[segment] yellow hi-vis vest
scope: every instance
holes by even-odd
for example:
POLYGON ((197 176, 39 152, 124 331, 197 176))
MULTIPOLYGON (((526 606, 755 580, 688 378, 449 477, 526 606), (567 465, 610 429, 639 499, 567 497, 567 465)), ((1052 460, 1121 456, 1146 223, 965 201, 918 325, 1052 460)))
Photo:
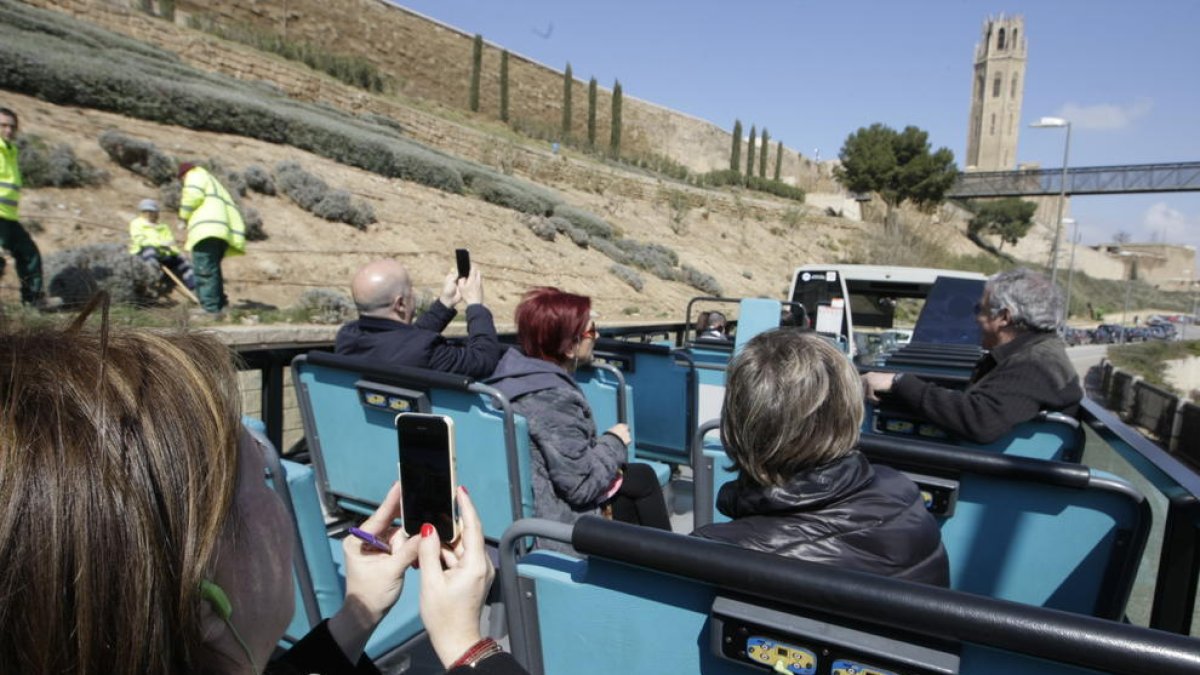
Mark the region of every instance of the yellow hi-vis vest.
POLYGON ((18 160, 18 150, 15 144, 0 139, 0 219, 18 221, 18 206, 22 181, 18 160))
POLYGON ((193 167, 184 177, 178 216, 187 223, 186 251, 192 251, 197 243, 205 239, 214 238, 226 241, 228 245, 226 256, 242 255, 245 251, 245 227, 243 219, 235 204, 224 186, 203 167, 193 167))
POLYGON ((160 254, 173 255, 179 254, 176 241, 169 225, 162 222, 153 223, 140 215, 129 222, 130 242, 129 253, 136 254, 146 247, 156 248, 160 254))

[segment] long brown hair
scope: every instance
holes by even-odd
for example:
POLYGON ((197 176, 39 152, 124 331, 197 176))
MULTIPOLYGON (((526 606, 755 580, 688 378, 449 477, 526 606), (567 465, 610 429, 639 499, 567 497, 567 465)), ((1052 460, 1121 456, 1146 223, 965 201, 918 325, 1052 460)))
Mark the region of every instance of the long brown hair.
POLYGON ((238 398, 230 351, 209 337, 134 331, 99 331, 76 325, 68 329, 32 328, 0 335, 0 543, 0 673, 91 674, 179 673, 198 670, 202 652, 200 581, 212 575, 216 546, 231 507, 237 472, 238 398))

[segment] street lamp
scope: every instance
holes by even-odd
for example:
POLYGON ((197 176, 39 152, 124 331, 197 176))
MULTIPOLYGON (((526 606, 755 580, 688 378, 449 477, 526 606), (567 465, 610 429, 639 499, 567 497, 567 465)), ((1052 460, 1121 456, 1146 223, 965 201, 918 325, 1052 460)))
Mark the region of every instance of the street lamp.
POLYGON ((1077 220, 1072 218, 1066 218, 1061 221, 1065 224, 1070 224, 1074 225, 1074 229, 1072 237, 1072 243, 1065 303, 1064 318, 1064 324, 1066 324, 1069 318, 1075 254, 1079 237, 1078 230, 1079 225, 1077 220))
POLYGON ((1121 344, 1126 344, 1128 337, 1128 317, 1130 297, 1132 282, 1137 271, 1137 255, 1128 251, 1122 251, 1118 254, 1126 259, 1126 275, 1124 301, 1123 305, 1121 327, 1121 344))
POLYGON ((1052 285, 1056 284, 1059 244, 1066 193, 1068 162, 1071 132, 1071 123, 1063 118, 1051 117, 1042 117, 1039 121, 1031 124, 1031 128, 1066 128, 1066 138, 1064 146, 1064 157, 1062 167, 1061 185, 1056 218, 1055 237, 1052 249, 1051 262, 1051 279, 1052 285))

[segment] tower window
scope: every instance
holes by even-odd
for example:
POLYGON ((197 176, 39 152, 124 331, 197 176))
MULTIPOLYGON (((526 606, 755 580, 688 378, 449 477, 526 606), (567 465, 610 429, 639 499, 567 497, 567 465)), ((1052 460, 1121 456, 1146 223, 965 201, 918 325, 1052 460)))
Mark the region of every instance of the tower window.
POLYGON ((975 94, 975 98, 979 99, 983 98, 985 82, 983 75, 977 77, 976 81, 975 94))
POLYGON ((1011 84, 1011 92, 1010 96, 1013 98, 1017 97, 1019 82, 1019 74, 1014 73, 1011 84))
POLYGON ((1018 29, 1014 28, 1011 33, 1010 41, 1014 49, 1019 49, 1018 36, 1018 29))
POLYGON ((1001 28, 998 32, 997 46, 998 50, 1005 50, 1005 29, 1001 28))
POLYGON ((995 135, 996 115, 993 113, 990 118, 990 126, 989 135, 995 135))
POLYGON ((995 77, 993 87, 993 97, 999 97, 1000 95, 1002 83, 1002 75, 998 74, 995 77))

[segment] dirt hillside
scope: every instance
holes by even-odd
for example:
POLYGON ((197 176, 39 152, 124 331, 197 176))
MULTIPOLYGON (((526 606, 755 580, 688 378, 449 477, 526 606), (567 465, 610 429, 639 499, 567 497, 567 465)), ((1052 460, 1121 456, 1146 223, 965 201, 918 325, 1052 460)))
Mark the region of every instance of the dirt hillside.
MULTIPOLYGON (((680 317, 688 299, 702 293, 682 283, 663 281, 644 271, 645 287, 639 293, 609 272, 612 261, 595 250, 580 248, 562 236, 550 243, 534 236, 519 213, 484 202, 365 172, 292 148, 235 136, 200 132, 89 110, 58 106, 7 91, 1 99, 21 115, 23 131, 72 146, 78 155, 111 174, 111 182, 99 188, 27 190, 22 202, 22 218, 40 220, 45 230, 34 235, 44 254, 98 241, 126 242, 126 226, 139 199, 156 195, 157 189, 110 161, 96 140, 109 127, 149 141, 180 159, 216 158, 237 171, 255 163, 271 169, 280 160, 295 160, 334 187, 346 189, 371 203, 380 220, 363 232, 310 215, 284 198, 250 194, 245 201, 263 215, 269 240, 250 244, 247 256, 226 261, 225 269, 232 301, 289 306, 309 287, 345 288, 355 268, 371 259, 393 255, 409 265, 417 285, 432 290, 452 264, 454 247, 468 247, 485 274, 488 301, 501 321, 507 321, 522 291, 533 285, 552 284, 593 296, 605 319, 655 321, 680 317)), ((241 78, 272 82, 294 97, 358 111, 369 110, 396 118, 415 140, 558 190, 568 203, 605 217, 628 237, 668 245, 687 264, 715 277, 729 296, 781 296, 797 264, 844 259, 880 226, 824 216, 814 207, 741 190, 702 190, 596 161, 574 153, 553 154, 542 144, 491 131, 487 124, 442 113, 394 96, 370 95, 298 65, 192 30, 121 10, 80 16, 108 28, 137 36, 178 51, 186 63, 241 78)), ((943 223, 926 225, 927 234, 956 250, 964 245, 958 228, 943 223)), ((16 299, 15 277, 7 276, 0 297, 16 299)))

